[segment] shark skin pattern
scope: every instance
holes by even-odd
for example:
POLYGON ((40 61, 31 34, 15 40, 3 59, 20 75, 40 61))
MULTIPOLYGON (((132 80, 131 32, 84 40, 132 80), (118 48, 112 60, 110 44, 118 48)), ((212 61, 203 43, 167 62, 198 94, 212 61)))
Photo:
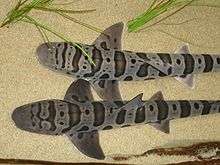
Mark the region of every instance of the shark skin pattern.
POLYGON ((94 101, 91 94, 90 83, 82 78, 72 83, 72 84, 67 91, 63 101, 55 99, 51 100, 44 100, 24 105, 15 109, 12 114, 12 118, 18 128, 27 131, 35 133, 53 135, 67 135, 72 142, 81 152, 90 157, 98 159, 104 159, 105 157, 103 152, 99 143, 99 136, 98 131, 126 127, 139 124, 149 124, 162 132, 169 133, 169 121, 174 119, 198 116, 211 114, 220 113, 220 100, 213 101, 201 100, 187 100, 165 101, 164 102, 162 93, 158 92, 147 101, 142 101, 142 94, 140 94, 131 100, 129 101, 94 101))
POLYGON ((121 38, 123 30, 123 23, 117 23, 108 28, 95 40, 93 44, 89 45, 78 43, 92 58, 95 64, 95 66, 89 63, 86 56, 83 55, 82 51, 71 43, 60 42, 44 43, 38 47, 36 53, 41 64, 52 70, 68 75, 77 79, 83 79, 88 81, 92 84, 99 96, 105 100, 109 99, 114 100, 121 100, 121 97, 118 95, 113 98, 106 96, 112 90, 108 90, 112 88, 116 91, 119 91, 118 86, 118 81, 134 81, 155 79, 163 77, 174 77, 182 81, 192 87, 194 87, 192 74, 196 74, 210 72, 220 72, 220 55, 202 54, 190 54, 188 47, 185 45, 177 52, 173 54, 165 53, 149 53, 126 51, 121 50, 121 38))

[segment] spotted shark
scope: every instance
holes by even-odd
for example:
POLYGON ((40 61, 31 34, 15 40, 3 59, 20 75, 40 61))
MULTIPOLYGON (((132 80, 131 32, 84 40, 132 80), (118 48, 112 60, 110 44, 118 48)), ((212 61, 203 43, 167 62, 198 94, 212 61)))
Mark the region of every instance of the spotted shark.
POLYGON ((163 77, 174 77, 190 87, 194 87, 194 74, 210 72, 220 72, 220 55, 202 54, 191 54, 187 45, 183 45, 179 50, 172 54, 166 53, 147 53, 122 50, 121 40, 123 29, 123 23, 119 23, 115 24, 103 31, 103 32, 91 45, 76 43, 90 55, 95 64, 96 65, 91 64, 81 50, 74 44, 63 42, 59 42, 43 43, 37 48, 36 52, 39 62, 44 66, 54 71, 60 72, 78 79, 83 79, 90 82, 99 96, 105 100, 121 100, 121 97, 118 86, 118 81, 132 81, 156 79, 163 77))
POLYGON ((21 106, 15 109, 12 114, 12 118, 16 126, 20 129, 34 133, 53 135, 61 135, 65 134, 78 149, 78 150, 90 157, 98 159, 104 159, 105 157, 99 141, 99 131, 126 127, 141 124, 149 124, 157 129, 166 133, 170 132, 169 121, 175 119, 218 113, 220 113, 220 101, 194 100, 186 101, 188 100, 165 101, 161 92, 158 92, 152 96, 150 100, 143 101, 142 98, 143 93, 138 95, 129 101, 94 101, 91 91, 90 84, 87 80, 79 79, 72 83, 68 89, 63 100, 58 100, 56 99, 39 101, 21 106))

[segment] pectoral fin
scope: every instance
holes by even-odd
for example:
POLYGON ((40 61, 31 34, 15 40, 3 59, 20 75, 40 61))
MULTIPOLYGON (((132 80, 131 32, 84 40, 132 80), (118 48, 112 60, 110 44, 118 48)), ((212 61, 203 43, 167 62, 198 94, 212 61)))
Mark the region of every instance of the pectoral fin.
POLYGON ((64 100, 71 102, 76 101, 86 101, 93 100, 92 91, 91 93, 90 83, 88 81, 81 79, 77 79, 79 80, 74 81, 70 86, 67 91, 65 95, 64 100))
POLYGON ((93 87, 101 99, 111 101, 122 100, 119 88, 119 84, 118 81, 114 80, 101 80, 99 81, 98 81, 92 84, 93 87))
MULTIPOLYGON (((114 49, 121 50, 121 40, 123 29, 124 24, 121 22, 119 22, 109 27, 105 30, 102 33, 93 43, 96 47, 106 50, 110 49, 114 49)), ((93 87, 99 96, 104 100, 112 101, 115 100, 121 100, 121 96, 118 87, 118 82, 113 80, 99 80, 95 82, 91 82, 91 83, 93 86, 93 87)))
POLYGON ((111 26, 105 30, 104 29, 103 33, 92 43, 98 47, 100 47, 104 49, 116 49, 120 50, 121 48, 121 38, 123 30, 123 26, 124 26, 122 22, 118 22, 120 23, 117 23, 111 26))
MULTIPOLYGON (((185 76, 179 77, 175 77, 178 81, 190 88, 193 89, 195 86, 195 79, 193 74, 190 74, 185 76)), ((182 46, 179 50, 175 51, 175 53, 182 54, 189 54, 190 52, 189 48, 187 44, 186 44, 182 46)))
MULTIPOLYGON (((149 123, 149 125, 150 125, 157 129, 157 130, 161 131, 165 133, 169 133, 170 132, 169 121, 170 120, 162 120, 162 121, 155 123, 149 123)), ((160 91, 156 93, 149 99, 153 101, 156 100, 164 100, 164 99, 163 95, 161 91, 160 91)))
MULTIPOLYGON (((99 143, 99 135, 97 131, 92 132, 78 133, 72 133, 71 130, 70 131, 66 133, 66 134, 72 142, 77 148, 80 151, 84 154, 90 157, 98 159, 104 159, 105 157, 103 152, 99 143)), ((91 91, 90 84, 89 82, 85 80, 80 79, 78 80, 73 82, 68 89, 64 98, 64 100, 71 102, 72 102, 79 101, 77 102, 92 101, 93 99, 93 97, 91 91)))
POLYGON ((68 133, 67 135, 72 142, 77 148, 80 151, 84 154, 92 158, 98 159, 102 159, 101 160, 105 158, 104 154, 101 147, 99 143, 99 136, 97 131, 93 131, 95 132, 89 132, 73 134, 68 133))

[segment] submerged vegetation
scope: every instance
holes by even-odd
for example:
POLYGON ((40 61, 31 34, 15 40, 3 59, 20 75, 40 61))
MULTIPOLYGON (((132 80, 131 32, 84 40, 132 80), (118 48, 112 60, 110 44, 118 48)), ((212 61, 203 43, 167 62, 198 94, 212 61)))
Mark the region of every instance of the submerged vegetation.
POLYGON ((90 56, 81 46, 77 44, 72 42, 71 39, 67 38, 67 37, 51 28, 51 27, 29 15, 31 11, 36 10, 46 12, 52 12, 57 14, 65 18, 81 25, 89 29, 97 32, 100 33, 103 31, 91 25, 82 22, 71 16, 70 15, 70 14, 79 13, 87 13, 95 11, 95 9, 87 10, 68 10, 61 7, 60 6, 68 5, 74 2, 70 2, 62 3, 58 4, 54 3, 54 0, 19 0, 15 7, 10 10, 7 14, 0 27, 5 27, 5 26, 9 27, 12 23, 13 24, 20 22, 23 22, 34 25, 40 33, 43 38, 44 41, 50 43, 49 39, 46 32, 49 32, 63 40, 63 41, 71 43, 77 46, 88 58, 89 62, 95 65, 90 56))
MULTIPOLYGON (((200 0, 153 0, 153 1, 150 5, 150 6, 146 11, 127 23, 129 33, 130 32, 138 32, 144 29, 154 26, 172 16, 183 9, 188 6, 201 6, 216 7, 220 8, 220 1, 211 1, 207 2, 200 0), (149 25, 144 27, 144 25, 145 25, 151 22, 151 21, 153 22, 149 25)), ((189 21, 184 21, 184 23, 187 22, 189 21)))

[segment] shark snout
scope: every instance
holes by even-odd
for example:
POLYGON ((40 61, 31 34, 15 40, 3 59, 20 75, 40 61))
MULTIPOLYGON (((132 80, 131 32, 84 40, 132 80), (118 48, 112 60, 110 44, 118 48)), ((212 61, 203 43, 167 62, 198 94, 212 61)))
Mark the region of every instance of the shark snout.
POLYGON ((29 108, 28 110, 28 106, 23 106, 16 108, 13 112, 11 118, 12 116, 12 119, 17 127, 24 130, 28 130, 30 127, 32 122, 31 119, 31 114, 29 108))
POLYGON ((54 66, 55 62, 54 57, 54 49, 53 45, 51 45, 48 43, 44 43, 39 46, 38 47, 36 51, 36 54, 40 63, 45 66, 51 67, 54 66))

